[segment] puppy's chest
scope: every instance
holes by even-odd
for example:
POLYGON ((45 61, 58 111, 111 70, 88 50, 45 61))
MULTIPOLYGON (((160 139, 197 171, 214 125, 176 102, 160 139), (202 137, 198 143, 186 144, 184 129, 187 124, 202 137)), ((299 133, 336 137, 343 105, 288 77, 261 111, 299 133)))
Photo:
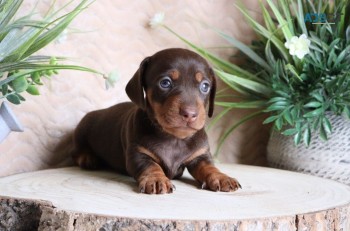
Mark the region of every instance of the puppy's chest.
POLYGON ((176 142, 165 142, 159 143, 155 146, 153 150, 156 156, 160 159, 161 165, 166 175, 171 178, 178 177, 176 176, 181 175, 184 169, 184 163, 195 151, 196 147, 185 142, 176 142))

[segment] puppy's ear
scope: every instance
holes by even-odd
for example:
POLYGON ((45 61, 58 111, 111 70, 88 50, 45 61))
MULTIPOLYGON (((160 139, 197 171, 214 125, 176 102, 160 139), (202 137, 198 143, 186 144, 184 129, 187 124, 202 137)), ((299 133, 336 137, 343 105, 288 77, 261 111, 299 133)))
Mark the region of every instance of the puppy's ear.
POLYGON ((141 63, 138 70, 136 72, 132 78, 128 83, 125 90, 128 96, 131 100, 134 103, 140 107, 140 108, 145 109, 146 107, 144 92, 144 75, 146 67, 149 61, 149 57, 146 57, 141 63))
POLYGON ((209 105, 208 116, 211 117, 212 117, 214 110, 214 104, 216 92, 216 78, 213 70, 212 69, 211 67, 209 70, 209 71, 211 78, 211 80, 212 84, 210 93, 209 98, 209 105))

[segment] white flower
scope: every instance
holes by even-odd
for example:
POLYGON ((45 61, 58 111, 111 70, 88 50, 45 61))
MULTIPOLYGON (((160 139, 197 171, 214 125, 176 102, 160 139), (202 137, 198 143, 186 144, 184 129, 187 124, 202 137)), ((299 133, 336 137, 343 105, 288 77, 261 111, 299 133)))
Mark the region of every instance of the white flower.
POLYGON ((149 25, 151 28, 155 28, 159 26, 163 25, 163 23, 165 15, 163 12, 158 12, 160 13, 156 13, 152 18, 149 23, 149 25))
POLYGON ((289 50, 290 55, 295 55, 300 59, 302 59, 306 54, 310 53, 310 45, 311 41, 309 40, 305 34, 303 34, 299 36, 299 38, 296 36, 294 36, 288 41, 284 44, 286 48, 290 49, 289 50))

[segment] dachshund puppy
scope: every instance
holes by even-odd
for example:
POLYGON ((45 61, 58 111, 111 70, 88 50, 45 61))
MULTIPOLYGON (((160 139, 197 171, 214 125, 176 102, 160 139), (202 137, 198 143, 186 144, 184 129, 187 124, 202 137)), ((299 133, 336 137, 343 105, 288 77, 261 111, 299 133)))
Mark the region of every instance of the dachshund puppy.
POLYGON ((208 116, 211 117, 213 113, 216 82, 213 71, 202 57, 190 50, 173 48, 164 50, 144 59, 139 68, 126 87, 126 92, 132 102, 121 103, 106 109, 94 111, 87 114, 78 125, 74 133, 75 152, 72 157, 80 167, 87 169, 95 169, 108 166, 121 173, 125 173, 135 178, 137 182, 141 193, 156 194, 171 193, 175 188, 170 180, 182 176, 185 167, 195 179, 202 184, 202 188, 218 191, 234 191, 241 187, 238 181, 220 172, 213 164, 206 133, 204 129, 206 118, 206 107, 208 107, 208 116))

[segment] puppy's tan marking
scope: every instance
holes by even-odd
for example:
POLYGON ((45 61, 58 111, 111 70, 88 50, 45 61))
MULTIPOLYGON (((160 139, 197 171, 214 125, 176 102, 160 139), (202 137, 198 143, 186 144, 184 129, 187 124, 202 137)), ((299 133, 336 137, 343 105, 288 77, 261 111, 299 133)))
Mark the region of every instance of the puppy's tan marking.
POLYGON ((198 110, 198 117, 196 123, 200 124, 203 128, 204 127, 206 119, 206 111, 205 106, 203 102, 200 98, 200 97, 197 96, 196 101, 197 106, 198 110))
POLYGON ((195 168, 190 171, 191 175, 197 180, 202 183, 202 188, 207 188, 213 191, 223 191, 227 192, 231 191, 235 191, 239 188, 241 188, 241 186, 238 181, 234 178, 232 178, 223 173, 220 172, 213 164, 203 161, 201 161, 195 168))
POLYGON ((178 80, 180 77, 180 72, 176 70, 174 70, 170 72, 170 76, 172 80, 178 80))
POLYGON ((154 194, 172 193, 174 189, 174 187, 171 182, 165 175, 161 167, 157 164, 153 164, 144 170, 138 178, 137 180, 139 185, 139 189, 141 193, 154 194))
POLYGON ((202 73, 201 72, 197 72, 195 75, 196 80, 200 83, 201 81, 202 83, 203 78, 204 78, 202 73))
POLYGON ((205 147, 201 148, 192 153, 190 157, 189 157, 183 162, 186 164, 187 164, 196 158, 207 153, 208 151, 208 147, 205 147))
POLYGON ((138 146, 137 149, 140 153, 144 154, 150 157, 158 164, 162 163, 161 162, 158 156, 149 150, 144 147, 140 146, 138 146))

